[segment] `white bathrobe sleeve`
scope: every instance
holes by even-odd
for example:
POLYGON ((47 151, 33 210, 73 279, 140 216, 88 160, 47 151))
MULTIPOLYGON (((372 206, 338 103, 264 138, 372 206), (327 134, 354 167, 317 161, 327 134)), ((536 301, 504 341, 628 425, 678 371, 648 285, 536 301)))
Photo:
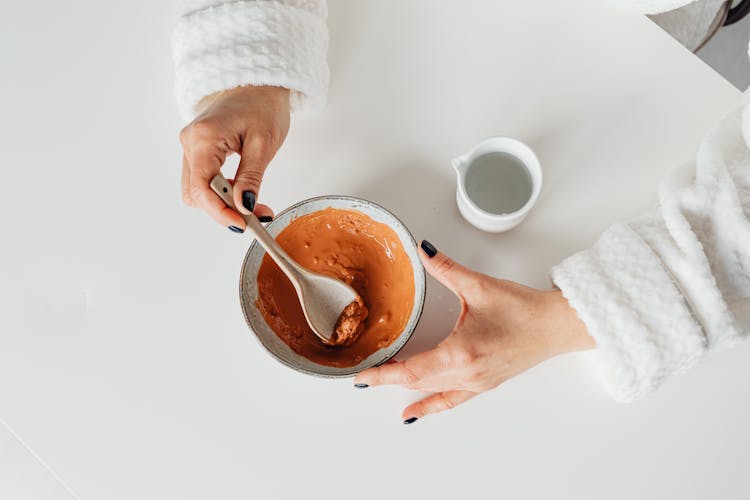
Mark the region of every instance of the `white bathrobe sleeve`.
POLYGON ((233 1, 211 0, 180 0, 180 15, 172 40, 176 77, 175 92, 179 110, 184 119, 190 121, 195 115, 195 106, 204 97, 216 92, 244 85, 271 85, 289 88, 292 111, 317 111, 325 105, 329 78, 327 62, 328 34, 326 25, 327 7, 325 0, 247 0, 233 1))
POLYGON ((551 277, 583 321, 597 344, 594 356, 608 388, 617 400, 630 401, 653 390, 674 374, 691 368, 710 351, 731 346, 750 333, 750 97, 750 90, 744 95, 744 106, 727 116, 702 142, 694 166, 674 172, 659 187, 659 209, 629 222, 617 224, 608 229, 593 247, 570 257, 552 269, 551 277))

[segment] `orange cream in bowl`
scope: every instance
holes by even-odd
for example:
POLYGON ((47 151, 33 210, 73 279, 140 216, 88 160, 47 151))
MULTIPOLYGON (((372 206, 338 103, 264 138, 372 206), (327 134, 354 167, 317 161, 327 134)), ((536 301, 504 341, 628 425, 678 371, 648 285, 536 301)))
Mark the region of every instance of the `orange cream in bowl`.
POLYGON ((415 328, 422 310, 425 291, 425 274, 418 257, 416 243, 404 225, 385 209, 371 202, 351 197, 328 196, 303 201, 276 216, 267 229, 292 258, 308 269, 340 279, 351 285, 361 297, 365 307, 352 309, 349 323, 342 324, 345 336, 337 346, 326 345, 316 337, 307 324, 292 285, 257 243, 252 244, 243 263, 240 287, 241 304, 248 324, 265 348, 281 362, 299 371, 319 376, 338 377, 350 376, 366 368, 380 364, 393 357, 406 342, 415 328))

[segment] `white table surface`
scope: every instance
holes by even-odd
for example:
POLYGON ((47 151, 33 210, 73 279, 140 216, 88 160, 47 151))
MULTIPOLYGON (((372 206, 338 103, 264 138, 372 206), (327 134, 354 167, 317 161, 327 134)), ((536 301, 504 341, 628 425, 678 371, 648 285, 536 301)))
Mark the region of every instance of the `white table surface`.
MULTIPOLYGON (((150 1, 13 2, 0 8, 0 85, 2 161, 0 300, 0 416, 81 499, 414 498, 747 498, 750 440, 746 420, 750 406, 748 346, 715 355, 690 374, 676 378, 656 394, 628 407, 610 401, 580 354, 553 360, 456 410, 403 426, 400 410, 419 395, 393 388, 354 390, 351 380, 331 381, 300 375, 278 364, 260 349, 243 322, 237 299, 238 269, 249 242, 179 204, 180 161, 169 42, 174 6, 150 1)), ((260 200, 280 209, 300 199, 328 193, 363 196, 384 205, 401 217, 418 239, 427 238, 460 261, 485 272, 544 288, 549 267, 588 244, 610 223, 639 213, 654 204, 657 183, 668 167, 690 161, 704 132, 739 100, 740 93, 646 19, 620 12, 603 0, 408 0, 337 0, 330 3, 332 81, 329 106, 320 116, 296 120, 288 139, 266 177, 260 200), (465 224, 456 210, 450 159, 490 135, 511 135, 526 141, 540 154, 546 182, 537 207, 522 226, 505 235, 486 235, 465 224)), ((404 355, 435 344, 450 331, 458 304, 446 289, 430 280, 425 314, 404 355)))
POLYGON ((42 459, 34 454, 14 432, 0 421, 0 498, 7 500, 31 499, 36 500, 75 500, 75 496, 67 487, 62 479, 44 463, 42 459))

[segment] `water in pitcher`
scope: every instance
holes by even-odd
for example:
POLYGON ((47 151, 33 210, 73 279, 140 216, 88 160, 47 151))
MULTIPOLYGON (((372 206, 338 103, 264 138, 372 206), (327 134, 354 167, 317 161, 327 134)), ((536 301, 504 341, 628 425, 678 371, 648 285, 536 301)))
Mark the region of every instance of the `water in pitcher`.
POLYGON ((465 185, 468 196, 479 208, 493 214, 506 214, 514 212, 522 208, 531 197, 533 188, 531 176, 523 162, 513 155, 502 152, 493 152, 481 156, 475 159, 468 168, 465 179, 465 185))

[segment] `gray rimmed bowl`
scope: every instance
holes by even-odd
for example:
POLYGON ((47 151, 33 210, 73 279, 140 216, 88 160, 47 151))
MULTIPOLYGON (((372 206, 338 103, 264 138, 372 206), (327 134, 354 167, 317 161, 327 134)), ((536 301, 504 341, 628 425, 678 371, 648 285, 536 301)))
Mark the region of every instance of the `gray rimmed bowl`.
POLYGON ((365 369, 379 365, 393 358, 407 342, 418 324, 423 308, 425 298, 426 280, 425 272, 418 255, 416 242, 404 224, 386 209, 372 202, 359 198, 343 196, 321 196, 299 202, 276 215, 273 221, 265 227, 274 238, 296 218, 331 207, 341 209, 356 210, 370 217, 374 220, 385 224, 394 230, 411 262, 415 289, 414 303, 408 322, 398 338, 388 346, 375 352, 356 366, 341 368, 318 364, 296 353, 278 337, 266 322, 263 316, 256 306, 258 295, 256 279, 259 269, 266 251, 254 240, 244 259, 241 272, 239 289, 241 306, 248 326, 265 349, 280 362, 297 371, 311 375, 332 378, 340 378, 352 376, 365 369))

